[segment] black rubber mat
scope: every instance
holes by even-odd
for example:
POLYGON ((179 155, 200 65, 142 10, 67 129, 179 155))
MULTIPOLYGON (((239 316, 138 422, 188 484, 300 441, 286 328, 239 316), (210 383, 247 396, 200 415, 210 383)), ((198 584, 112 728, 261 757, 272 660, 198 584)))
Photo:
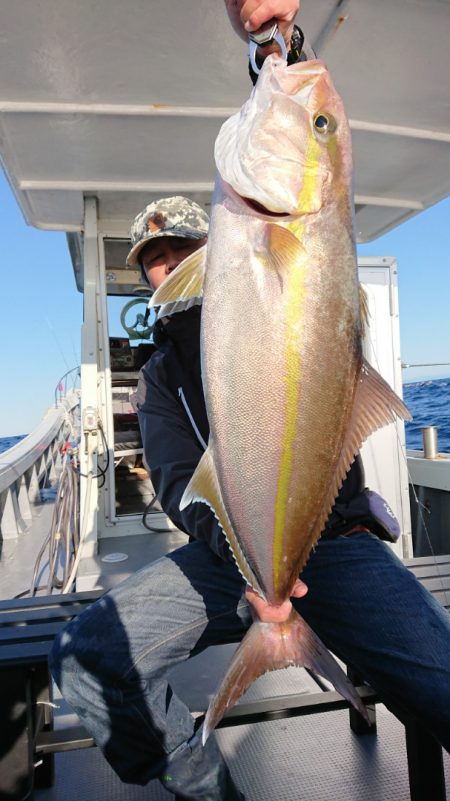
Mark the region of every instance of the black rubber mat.
MULTIPOLYGON (((377 705, 378 734, 358 737, 350 730, 347 711, 323 713, 294 719, 275 721, 219 730, 217 734, 218 741, 238 786, 245 793, 246 801, 410 801, 403 727, 382 705, 377 705)), ((167 801, 173 797, 155 780, 145 788, 122 784, 96 748, 56 756, 56 781, 53 789, 35 791, 34 801, 167 801)), ((444 753, 448 797, 450 801, 450 756, 444 753)))

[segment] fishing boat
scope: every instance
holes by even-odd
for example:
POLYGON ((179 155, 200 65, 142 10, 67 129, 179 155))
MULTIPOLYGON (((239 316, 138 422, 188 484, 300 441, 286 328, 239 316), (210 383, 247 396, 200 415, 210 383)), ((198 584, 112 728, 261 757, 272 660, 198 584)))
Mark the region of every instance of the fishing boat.
MULTIPOLYGON (((77 288, 84 298, 79 383, 59 389, 54 408, 31 434, 0 457, 1 597, 108 589, 147 562, 186 542, 186 535, 176 529, 158 505, 145 466, 133 398, 139 370, 152 353, 151 318, 147 316, 148 289, 138 270, 126 266, 130 225, 136 214, 153 199, 176 194, 189 196, 208 210, 214 181, 213 144, 221 123, 239 108, 250 92, 246 48, 233 33, 221 5, 207 0, 174 0, 169 4, 81 0, 77 3, 19 0, 2 8, 2 47, 0 51, 0 153, 2 164, 26 222, 41 230, 65 231, 77 288), (122 299, 123 336, 110 336, 109 313, 111 299, 122 299), (67 541, 58 539, 61 519, 66 522, 67 541)), ((447 81, 435 77, 450 75, 450 5, 442 1, 374 3, 369 0, 304 0, 299 21, 317 54, 326 61, 348 110, 354 146, 356 231, 359 242, 370 242, 450 194, 450 112, 447 81)), ((220 731, 218 740, 249 799, 375 799, 391 797, 392 782, 397 782, 396 799, 409 797, 404 750, 393 745, 401 738, 401 726, 387 711, 379 714, 380 746, 352 742, 344 711, 220 731), (328 758, 317 776, 316 761, 325 741, 328 758)), ((374 434, 362 449, 368 485, 384 496, 400 522, 403 533, 395 549, 406 560, 430 546, 434 553, 450 553, 450 538, 442 532, 443 515, 450 510, 450 457, 439 453, 406 452, 403 423, 398 422, 374 434), (429 503, 427 520, 420 510, 429 503)), ((400 395, 402 388, 396 258, 381 255, 359 259, 360 278, 369 297, 370 327, 365 345, 366 356, 400 395)), ((95 749, 58 755, 55 786, 35 791, 37 801, 78 799, 101 798, 165 799, 171 797, 155 783, 141 791, 121 784, 95 749)), ((232 645, 201 656, 174 678, 195 709, 204 709, 232 645)), ((259 697, 309 692, 311 678, 303 672, 264 676, 250 692, 259 697)), ((62 700, 55 720, 70 715, 62 700)))

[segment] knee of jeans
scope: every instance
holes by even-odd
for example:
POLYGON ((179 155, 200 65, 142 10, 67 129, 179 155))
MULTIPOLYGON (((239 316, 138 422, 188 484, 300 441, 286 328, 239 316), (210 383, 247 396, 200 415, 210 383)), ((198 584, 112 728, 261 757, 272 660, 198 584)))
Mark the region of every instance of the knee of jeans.
POLYGON ((88 613, 84 613, 68 623, 56 636, 48 658, 50 671, 58 686, 62 689, 62 684, 66 685, 71 683, 70 677, 95 668, 96 656, 94 650, 89 647, 90 641, 84 634, 86 629, 85 622, 89 622, 88 613))
POLYGON ((65 670, 68 663, 77 662, 81 660, 85 669, 94 668, 98 657, 98 650, 91 646, 95 645, 98 635, 105 627, 96 609, 101 602, 97 602, 72 619, 56 636, 49 657, 49 667, 58 684, 58 678, 65 670))
POLYGON ((63 674, 68 660, 72 661, 74 649, 72 646, 72 638, 66 627, 56 636, 48 657, 49 669, 57 685, 61 687, 63 674))
POLYGON ((70 626, 58 634, 49 655, 49 665, 50 671, 66 702, 80 715, 84 714, 95 697, 102 694, 102 690, 86 662, 85 656, 77 643, 77 637, 71 635, 70 626))

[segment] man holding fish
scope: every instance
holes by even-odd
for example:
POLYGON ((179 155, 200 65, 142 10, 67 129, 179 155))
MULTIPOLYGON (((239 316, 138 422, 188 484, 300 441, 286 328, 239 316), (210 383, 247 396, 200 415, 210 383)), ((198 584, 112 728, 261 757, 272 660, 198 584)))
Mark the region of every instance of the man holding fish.
POLYGON ((53 650, 53 672, 67 700, 72 704, 123 781, 144 784, 156 777, 180 799, 187 801, 234 801, 241 798, 210 731, 256 676, 280 666, 305 665, 324 675, 364 714, 359 698, 326 649, 357 668, 398 716, 414 713, 450 751, 450 618, 399 561, 383 540, 394 541, 399 527, 383 500, 365 489, 362 463, 355 453, 371 431, 408 412, 401 401, 361 356, 362 331, 352 224, 350 135, 342 104, 321 61, 301 61, 298 32, 293 26, 298 0, 226 0, 230 21, 242 39, 274 17, 287 45, 289 66, 268 46, 258 54, 266 59, 254 93, 240 112, 225 123, 216 142, 217 179, 210 223, 204 211, 187 198, 167 198, 151 203, 134 221, 129 265, 140 265, 160 310, 154 337, 158 350, 144 369, 138 393, 138 408, 146 458, 165 513, 195 540, 130 577, 67 627, 53 650), (170 688, 166 675, 172 667, 213 644, 243 640, 209 711, 202 738, 188 709, 170 688))

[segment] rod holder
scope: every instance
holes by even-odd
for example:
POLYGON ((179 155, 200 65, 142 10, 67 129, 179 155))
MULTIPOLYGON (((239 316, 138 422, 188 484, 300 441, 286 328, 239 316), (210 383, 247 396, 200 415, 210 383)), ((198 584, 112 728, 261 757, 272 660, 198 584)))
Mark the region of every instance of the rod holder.
POLYGON ((428 426, 421 429, 422 433, 423 445, 424 458, 429 459, 433 459, 437 458, 438 454, 438 431, 437 427, 433 426, 428 426))

